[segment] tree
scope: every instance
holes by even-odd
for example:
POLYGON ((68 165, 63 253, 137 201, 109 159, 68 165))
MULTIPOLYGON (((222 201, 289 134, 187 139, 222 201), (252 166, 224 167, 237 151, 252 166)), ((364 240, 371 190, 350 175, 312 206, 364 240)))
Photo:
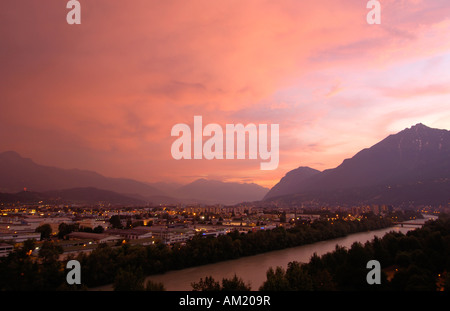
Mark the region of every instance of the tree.
POLYGON ((37 262, 31 258, 31 253, 35 246, 35 240, 26 240, 21 248, 16 248, 6 257, 0 257, 0 290, 11 290, 15 291, 19 290, 23 290, 27 291, 40 289, 37 276, 39 276, 39 267, 37 262))
POLYGON ((444 287, 444 291, 449 292, 450 290, 450 273, 447 272, 444 278, 444 282, 443 287, 444 287))
POLYGON ((340 289, 345 290, 355 290, 359 289, 370 288, 370 285, 367 283, 366 278, 368 271, 366 267, 367 262, 373 258, 369 251, 359 242, 354 242, 351 247, 347 253, 344 264, 340 266, 337 270, 336 275, 336 281, 340 289))
POLYGON ((80 230, 79 229, 79 224, 71 224, 61 223, 58 227, 58 237, 59 239, 63 239, 66 235, 74 231, 80 230))
POLYGON ((113 287, 115 291, 144 291, 144 276, 141 268, 128 267, 124 269, 119 269, 114 281, 113 287))
POLYGON ((236 273, 232 279, 228 279, 224 278, 222 281, 222 291, 249 291, 252 289, 251 288, 250 284, 246 284, 243 280, 242 278, 237 277, 236 273))
POLYGON ((193 291, 220 291, 220 283, 215 281, 213 277, 211 276, 207 276, 203 281, 202 277, 198 283, 191 283, 191 285, 193 289, 193 291))
POLYGON ((313 290, 313 284, 312 280, 305 267, 306 266, 295 261, 288 263, 288 267, 286 271, 286 279, 288 280, 290 289, 296 291, 313 290))
POLYGON ((104 228, 103 227, 99 225, 100 226, 95 227, 93 230, 94 233, 98 233, 100 234, 104 232, 104 228))
POLYGON ((280 218, 279 216, 280 223, 285 223, 287 220, 286 216, 286 212, 283 212, 280 216, 280 218))
POLYGON ((120 229, 122 228, 121 219, 120 221, 120 216, 118 215, 115 215, 111 216, 111 217, 109 221, 111 224, 113 228, 120 229))
POLYGON ((38 255, 43 261, 43 263, 48 263, 58 261, 59 257, 59 255, 63 253, 63 250, 61 246, 55 244, 54 242, 50 241, 45 241, 42 245, 39 251, 38 255))
POLYGON ((336 290, 336 285, 331 275, 328 270, 322 269, 324 270, 320 270, 315 273, 311 275, 313 287, 315 291, 332 291, 336 290))
POLYGON ((35 249, 36 243, 37 242, 33 239, 29 239, 25 241, 24 240, 22 248, 17 251, 21 251, 23 255, 27 255, 32 253, 31 252, 35 249))
POLYGON ((148 291, 164 291, 166 290, 163 283, 159 282, 155 282, 151 280, 148 280, 146 283, 145 290, 148 291))
POLYGON ((90 287, 113 283, 117 272, 120 267, 117 262, 118 250, 105 244, 101 244, 89 254, 83 253, 78 254, 76 259, 80 262, 83 272, 83 283, 90 287))
POLYGON ((62 264, 59 260, 59 256, 63 251, 62 247, 58 245, 51 241, 45 241, 40 248, 38 256, 42 259, 42 264, 40 265, 39 269, 38 279, 40 283, 39 290, 54 290, 60 286, 65 280, 62 264))
POLYGON ((412 262, 410 253, 402 251, 400 253, 399 251, 395 258, 395 263, 401 267, 408 267, 411 263, 412 262))
POLYGON ((207 276, 203 281, 202 277, 198 283, 190 283, 194 291, 250 291, 251 289, 250 284, 247 284, 240 278, 235 274, 233 278, 229 279, 225 278, 222 279, 222 285, 218 282, 214 280, 213 276, 207 276))
POLYGON ((414 265, 410 265, 407 269, 402 269, 396 273, 394 277, 390 283, 390 288, 393 290, 420 291, 436 291, 436 281, 429 271, 418 267, 414 265))
POLYGON ((259 290, 262 291, 286 291, 291 290, 288 280, 286 279, 285 270, 281 267, 279 266, 278 265, 274 271, 272 267, 271 266, 268 270, 266 274, 267 279, 260 288, 259 290))
POLYGON ((44 224, 39 226, 35 229, 35 232, 41 233, 41 240, 49 239, 52 233, 52 229, 50 225, 48 224, 44 224))

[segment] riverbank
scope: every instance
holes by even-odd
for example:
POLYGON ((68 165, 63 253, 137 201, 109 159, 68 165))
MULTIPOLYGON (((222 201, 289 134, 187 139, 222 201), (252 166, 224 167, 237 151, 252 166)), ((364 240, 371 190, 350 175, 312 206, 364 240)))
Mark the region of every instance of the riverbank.
MULTIPOLYGON (((315 253, 319 256, 334 250, 337 245, 349 248, 355 242, 359 242, 364 243, 371 240, 376 236, 381 237, 387 233, 392 231, 396 231, 405 233, 419 227, 414 225, 406 226, 397 225, 392 227, 370 231, 349 234, 347 236, 279 250, 264 253, 235 259, 178 270, 170 271, 165 273, 148 276, 146 280, 163 283, 166 290, 171 291, 188 291, 192 290, 191 283, 198 281, 206 276, 211 276, 216 280, 220 280, 224 278, 232 278, 235 274, 250 284, 253 290, 257 290, 266 278, 266 273, 269 268, 279 266, 286 267, 290 261, 308 262, 312 255, 315 253)), ((111 284, 95 288, 92 290, 105 291, 109 291, 113 289, 111 284)), ((423 219, 416 219, 407 223, 423 224, 429 217, 423 219)))

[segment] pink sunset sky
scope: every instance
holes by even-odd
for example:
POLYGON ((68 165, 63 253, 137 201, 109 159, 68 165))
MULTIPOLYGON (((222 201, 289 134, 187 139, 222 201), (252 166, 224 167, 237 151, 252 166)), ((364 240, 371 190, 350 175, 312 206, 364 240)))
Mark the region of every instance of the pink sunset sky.
POLYGON ((81 25, 68 25, 66 21, 67 10, 65 0, 25 1, 6 0, 0 3, 0 152, 13 150, 41 164, 60 167, 93 170, 110 177, 126 177, 148 182, 167 181, 186 183, 199 178, 256 183, 270 188, 290 170, 304 165, 321 170, 335 167, 362 149, 371 146, 387 136, 420 122, 432 127, 450 130, 450 2, 446 0, 381 0, 381 25, 368 25, 366 0, 163 0, 81 0, 81 25), (193 124, 194 115, 202 115, 203 123, 232 124, 280 124, 280 159, 278 169, 270 171, 260 171, 260 160, 174 160, 171 155, 171 127, 178 123, 193 124))

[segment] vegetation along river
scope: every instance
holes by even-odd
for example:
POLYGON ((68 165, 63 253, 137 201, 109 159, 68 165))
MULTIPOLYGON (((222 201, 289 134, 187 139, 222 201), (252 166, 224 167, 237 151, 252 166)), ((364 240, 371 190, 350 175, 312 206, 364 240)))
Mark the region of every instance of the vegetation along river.
MULTIPOLYGON (((382 229, 351 234, 345 237, 328 240, 306 245, 269 252, 252 256, 244 257, 234 260, 229 260, 221 262, 189 268, 167 272, 163 274, 153 275, 146 278, 156 282, 160 282, 164 284, 166 290, 171 291, 188 291, 192 290, 191 283, 196 282, 207 276, 212 276, 216 281, 220 281, 224 278, 232 278, 235 274, 251 285, 252 290, 258 290, 266 279, 266 272, 271 267, 281 266, 285 269, 290 261, 309 262, 311 256, 315 253, 320 256, 326 253, 333 251, 337 245, 349 248, 355 242, 364 243, 371 240, 376 236, 381 237, 387 233, 393 231, 405 233, 419 227, 408 225, 395 225, 397 226, 382 229)), ((420 224, 431 218, 425 215, 425 219, 410 220, 408 223, 414 222, 420 224)), ((110 290, 112 285, 98 288, 100 290, 110 290)))

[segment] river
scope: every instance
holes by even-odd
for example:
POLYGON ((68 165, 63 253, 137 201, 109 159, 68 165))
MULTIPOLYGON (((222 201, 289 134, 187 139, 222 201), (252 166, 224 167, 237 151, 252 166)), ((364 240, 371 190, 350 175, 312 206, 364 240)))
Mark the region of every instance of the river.
MULTIPOLYGON (((371 240, 376 236, 381 237, 387 233, 393 231, 405 233, 420 226, 403 225, 405 226, 396 225, 396 226, 378 230, 362 232, 348 235, 348 236, 301 246, 274 251, 252 256, 189 268, 167 272, 163 274, 149 276, 146 280, 150 280, 163 283, 166 290, 171 291, 192 291, 191 283, 196 282, 207 276, 212 276, 216 281, 220 281, 224 278, 232 278, 235 274, 251 285, 252 290, 258 290, 266 279, 266 272, 271 267, 281 266, 286 268, 288 263, 293 261, 304 262, 309 262, 311 256, 315 253, 320 256, 334 250, 337 245, 349 248, 355 242, 359 242, 364 243, 371 240)), ((407 222, 412 223, 422 224, 429 219, 436 217, 424 215, 426 219, 418 219, 407 222)), ((98 288, 95 290, 111 290, 111 285, 98 288)))

